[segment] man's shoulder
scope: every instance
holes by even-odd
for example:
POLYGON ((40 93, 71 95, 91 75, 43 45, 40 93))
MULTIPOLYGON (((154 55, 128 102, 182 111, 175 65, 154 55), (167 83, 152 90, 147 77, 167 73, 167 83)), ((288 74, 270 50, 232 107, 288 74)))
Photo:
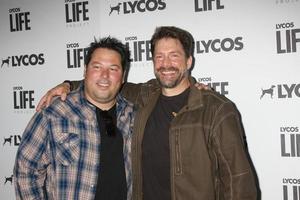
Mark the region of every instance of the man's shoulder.
POLYGON ((116 96, 117 102, 117 103, 123 106, 130 107, 134 107, 134 103, 129 100, 121 94, 119 94, 116 96))
POLYGON ((64 101, 59 97, 55 97, 55 98, 49 106, 45 109, 45 113, 47 114, 51 113, 52 114, 59 114, 59 115, 63 114, 67 111, 71 110, 79 101, 80 103, 80 96, 79 92, 75 90, 69 93, 64 101))
POLYGON ((160 86, 157 80, 157 79, 154 78, 142 83, 138 83, 126 82, 124 85, 125 88, 141 88, 139 87, 146 88, 159 88, 160 86))
POLYGON ((227 104, 232 104, 233 106, 233 102, 230 99, 223 95, 218 92, 211 90, 200 90, 196 88, 193 88, 191 93, 190 98, 191 102, 196 102, 196 104, 200 104, 204 105, 208 107, 213 107, 217 108, 223 106, 227 104))
POLYGON ((151 79, 141 85, 145 86, 143 87, 147 87, 160 88, 160 85, 157 79, 156 78, 152 78, 154 79, 151 79))
POLYGON ((237 113, 238 111, 238 110, 234 102, 228 98, 224 95, 220 94, 219 92, 213 91, 204 91, 203 94, 203 99, 206 105, 216 112, 225 114, 224 115, 231 113, 237 113))
POLYGON ((203 90, 203 95, 205 99, 210 100, 212 100, 217 103, 221 103, 219 104, 225 103, 232 102, 231 100, 224 95, 223 95, 216 91, 210 90, 205 90, 204 92, 203 90))

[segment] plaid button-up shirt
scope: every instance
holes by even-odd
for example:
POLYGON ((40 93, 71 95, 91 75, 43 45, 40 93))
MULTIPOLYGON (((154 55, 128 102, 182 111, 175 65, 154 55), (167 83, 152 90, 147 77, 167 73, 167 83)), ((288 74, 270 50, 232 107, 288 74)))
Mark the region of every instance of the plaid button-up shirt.
MULTIPOLYGON (((83 92, 84 88, 82 84, 77 90, 71 93, 64 102, 58 98, 47 108, 40 112, 37 112, 30 121, 25 130, 17 153, 14 171, 14 180, 16 195, 16 199, 44 199, 65 200, 76 199, 85 200, 94 199, 96 191, 98 173, 101 168, 99 158, 99 151, 101 143, 100 138, 100 131, 98 127, 95 110, 94 106, 87 102, 83 92)), ((125 169, 127 184, 127 200, 131 199, 132 194, 131 159, 131 147, 132 129, 134 117, 133 105, 120 96, 117 96, 117 104, 116 108, 117 116, 117 126, 123 137, 124 144, 123 148, 125 169)))

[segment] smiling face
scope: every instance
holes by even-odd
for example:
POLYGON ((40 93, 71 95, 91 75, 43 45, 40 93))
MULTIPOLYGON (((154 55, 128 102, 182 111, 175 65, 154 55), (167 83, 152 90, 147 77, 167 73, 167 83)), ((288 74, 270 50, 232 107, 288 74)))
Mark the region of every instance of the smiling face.
POLYGON ((192 62, 192 57, 187 58, 185 54, 184 50, 179 40, 171 38, 162 38, 156 42, 154 52, 153 58, 154 66, 154 72, 157 79, 162 87, 163 94, 169 96, 173 96, 179 94, 185 90, 189 85, 188 75, 192 62))
POLYGON ((92 102, 96 106, 103 110, 107 110, 112 107, 115 103, 115 98, 120 88, 123 81, 123 73, 120 54, 116 51, 105 48, 98 48, 92 53, 91 60, 85 68, 84 78, 85 89, 84 93, 88 101, 92 102))

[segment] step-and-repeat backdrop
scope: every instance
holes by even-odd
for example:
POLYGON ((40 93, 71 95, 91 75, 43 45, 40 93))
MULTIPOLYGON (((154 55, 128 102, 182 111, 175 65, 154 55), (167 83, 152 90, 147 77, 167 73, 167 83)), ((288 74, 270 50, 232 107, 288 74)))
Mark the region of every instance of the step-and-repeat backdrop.
POLYGON ((83 62, 87 45, 96 38, 110 35, 118 38, 130 46, 132 53, 132 66, 127 80, 133 82, 143 82, 154 77, 151 57, 149 40, 156 26, 173 25, 189 30, 195 38, 195 65, 192 74, 199 82, 206 83, 235 102, 241 114, 251 157, 256 170, 263 200, 300 200, 300 79, 300 0, 253 0, 249 1, 227 0, 94 0, 87 1, 75 0, 48 1, 44 0, 0 0, 0 87, 1 91, 0 118, 0 136, 1 140, 0 151, 0 189, 1 199, 15 199, 12 176, 15 154, 22 137, 22 132, 33 114, 41 96, 50 88, 66 79, 82 79, 84 66, 83 62))

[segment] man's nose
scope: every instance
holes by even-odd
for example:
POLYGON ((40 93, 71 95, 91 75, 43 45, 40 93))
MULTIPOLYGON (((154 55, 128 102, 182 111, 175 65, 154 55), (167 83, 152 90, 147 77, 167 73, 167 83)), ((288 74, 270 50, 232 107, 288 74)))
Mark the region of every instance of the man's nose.
POLYGON ((163 60, 163 65, 166 66, 171 66, 171 62, 170 58, 166 56, 163 60))
POLYGON ((109 76, 109 69, 105 68, 104 67, 101 71, 101 75, 99 76, 106 78, 109 76))

